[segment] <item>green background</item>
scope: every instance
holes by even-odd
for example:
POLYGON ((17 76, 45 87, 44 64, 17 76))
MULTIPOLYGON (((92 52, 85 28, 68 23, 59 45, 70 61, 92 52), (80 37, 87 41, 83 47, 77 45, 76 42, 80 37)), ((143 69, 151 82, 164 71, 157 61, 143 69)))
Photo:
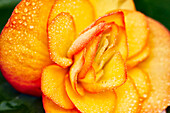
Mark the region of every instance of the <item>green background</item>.
MULTIPOLYGON (((44 111, 42 105, 41 98, 35 97, 30 96, 22 94, 13 89, 6 81, 3 77, 1 73, 0 74, 0 113, 44 113, 44 111)), ((137 10, 142 12, 148 16, 153 18, 157 20, 163 24, 170 30, 170 0, 134 0, 137 10)), ((21 0, 0 0, 0 31, 1 31, 6 23, 12 12, 14 8, 19 2, 21 0)), ((170 108, 169 108, 166 110, 170 113, 170 108)))

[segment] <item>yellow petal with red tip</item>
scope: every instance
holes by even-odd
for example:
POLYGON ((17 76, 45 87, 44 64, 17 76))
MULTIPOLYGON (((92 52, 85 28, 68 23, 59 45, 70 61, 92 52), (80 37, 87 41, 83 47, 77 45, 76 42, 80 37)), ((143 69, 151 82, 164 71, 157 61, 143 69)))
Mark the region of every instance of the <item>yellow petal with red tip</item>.
POLYGON ((111 12, 99 18, 95 21, 95 24, 97 24, 103 21, 107 23, 109 23, 113 22, 119 26, 124 27, 125 26, 124 17, 124 13, 121 11, 111 11, 111 12))
POLYGON ((81 95, 85 94, 84 93, 83 90, 79 89, 81 88, 77 86, 79 84, 77 82, 78 78, 78 74, 81 70, 83 66, 85 61, 85 57, 86 49, 85 49, 81 51, 75 55, 74 56, 74 63, 71 67, 69 71, 69 75, 71 84, 75 92, 76 92, 81 95))
POLYGON ((45 66, 52 64, 51 60, 49 57, 49 55, 47 43, 47 21, 51 7, 54 2, 54 0, 31 0, 25 1, 27 0, 22 0, 16 7, 13 12, 5 27, 4 28, 1 33, 0 44, 0 64, 1 70, 3 75, 12 86, 17 90, 23 93, 37 96, 41 96, 40 84, 40 80, 42 69, 45 66))
POLYGON ((140 98, 145 99, 149 96, 149 93, 151 89, 150 80, 148 75, 144 71, 139 68, 136 67, 130 70, 128 70, 128 74, 132 79, 133 80, 137 90, 139 94, 140 98))
POLYGON ((74 107, 74 106, 70 100, 69 99, 66 93, 64 86, 64 79, 66 75, 68 70, 67 69, 59 68, 61 67, 54 65, 53 65, 46 67, 43 71, 41 81, 41 89, 44 95, 45 95, 49 98, 55 103, 59 106, 65 109, 73 109, 74 107))
POLYGON ((108 112, 112 113, 114 109, 116 101, 116 96, 113 90, 99 93, 95 94, 89 93, 87 92, 86 91, 84 96, 81 96, 76 93, 75 92, 71 86, 71 84, 68 78, 66 78, 65 83, 66 91, 69 97, 73 103, 80 112, 89 113, 99 113, 108 112))
POLYGON ((86 49, 85 62, 78 76, 80 79, 84 78, 86 74, 89 70, 92 65, 93 62, 96 54, 97 50, 101 37, 102 36, 99 36, 95 38, 87 45, 86 49))
POLYGON ((126 63, 127 64, 127 68, 130 69, 137 65, 138 64, 143 61, 148 57, 150 52, 150 49, 147 45, 141 52, 134 56, 128 59, 126 63))
POLYGON ((139 12, 124 11, 125 17, 126 31, 128 39, 128 46, 129 51, 128 58, 130 58, 135 55, 139 53, 146 45, 147 40, 148 36, 148 25, 145 15, 139 12))
POLYGON ((149 37, 149 41, 148 43, 150 47, 151 48, 149 57, 143 62, 139 65, 144 71, 148 73, 150 78, 152 90, 151 90, 149 98, 144 101, 142 105, 141 113, 153 113, 162 112, 168 105, 170 101, 170 75, 169 77, 170 69, 170 45, 170 34, 168 30, 162 25, 158 22, 152 19, 148 19, 150 31, 149 37))
POLYGON ((80 35, 72 44, 68 51, 67 56, 70 58, 75 54, 82 50, 91 40, 97 36, 99 36, 104 30, 105 23, 103 22, 102 22, 98 24, 97 25, 92 27, 86 31, 81 34, 80 35))
POLYGON ((115 90, 117 97, 117 99, 115 111, 114 113, 138 113, 139 103, 139 97, 135 86, 133 82, 129 76, 127 80, 128 81, 124 82, 126 83, 116 89, 115 90))
POLYGON ((74 109, 69 110, 61 108, 61 107, 56 104, 47 97, 44 95, 42 97, 43 106, 46 113, 79 113, 78 110, 74 109))
POLYGON ((67 58, 67 52, 72 43, 75 39, 75 34, 76 36, 75 30, 74 21, 72 17, 69 13, 61 13, 57 15, 48 26, 48 30, 49 46, 50 55, 52 60, 60 66, 64 68, 68 67, 69 66, 73 63, 72 59, 67 58))
POLYGON ((124 9, 135 10, 135 8, 134 4, 132 0, 90 0, 90 1, 94 7, 96 15, 96 19, 97 18, 104 15, 108 12, 114 10, 120 9, 124 9))
POLYGON ((94 21, 94 16, 95 16, 93 7, 92 7, 91 3, 87 0, 56 0, 56 2, 55 2, 51 11, 49 19, 49 23, 51 23, 51 22, 56 16, 57 15, 62 12, 66 12, 70 13, 73 17, 75 22, 77 33, 78 34, 87 27, 94 21))

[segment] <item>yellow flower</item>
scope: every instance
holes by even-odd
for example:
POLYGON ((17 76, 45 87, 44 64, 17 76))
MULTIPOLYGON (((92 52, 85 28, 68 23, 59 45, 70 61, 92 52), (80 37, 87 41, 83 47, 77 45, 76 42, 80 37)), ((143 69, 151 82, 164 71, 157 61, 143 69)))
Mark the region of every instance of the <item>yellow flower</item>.
POLYGON ((169 75, 170 71, 168 67, 170 66, 169 56, 170 54, 170 38, 169 31, 157 22, 136 11, 132 0, 123 1, 101 0, 39 0, 23 0, 15 9, 12 15, 1 34, 0 45, 0 62, 2 71, 4 76, 18 91, 36 96, 41 95, 40 86, 40 76, 41 78, 41 88, 43 95, 43 102, 44 108, 47 113, 58 113, 62 112, 70 113, 74 112, 93 113, 125 113, 129 112, 136 113, 152 112, 153 113, 162 111, 168 106, 170 98, 169 89, 170 78, 169 75))

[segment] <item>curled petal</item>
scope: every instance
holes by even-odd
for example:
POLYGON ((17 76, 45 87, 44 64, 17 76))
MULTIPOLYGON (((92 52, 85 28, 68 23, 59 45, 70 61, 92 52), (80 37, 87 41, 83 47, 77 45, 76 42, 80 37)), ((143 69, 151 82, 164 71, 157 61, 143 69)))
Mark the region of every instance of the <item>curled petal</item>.
POLYGON ((68 109, 70 110, 64 109, 56 104, 47 97, 44 95, 42 96, 43 106, 44 108, 46 113, 79 113, 78 110, 74 109, 70 109, 72 110, 68 109))
POLYGON ((130 58, 135 55, 142 51, 145 46, 146 46, 149 32, 148 32, 149 30, 146 16, 143 14, 139 12, 133 11, 135 12, 128 11, 124 11, 125 17, 126 31, 128 39, 128 47, 129 51, 128 58, 130 58))
POLYGON ((99 36, 104 30, 105 23, 103 22, 100 23, 95 26, 94 26, 80 35, 72 44, 68 51, 67 56, 70 58, 72 58, 72 56, 80 51, 84 48, 85 48, 85 47, 91 40, 97 36, 99 36))
POLYGON ((137 90, 141 99, 142 100, 147 98, 148 97, 151 90, 151 86, 150 81, 148 74, 139 68, 137 67, 134 68, 130 70, 128 70, 128 74, 132 79, 133 80, 137 90))
POLYGON ((76 107, 80 112, 89 113, 103 113, 103 111, 106 112, 113 112, 115 106, 116 100, 116 96, 114 91, 112 90, 108 91, 95 94, 90 93, 86 92, 85 92, 84 96, 81 96, 76 93, 73 89, 69 80, 68 77, 66 77, 65 82, 66 91, 69 97, 76 107))
POLYGON ((77 35, 89 25, 93 22, 95 17, 95 13, 93 8, 91 4, 88 0, 56 0, 56 2, 54 4, 49 17, 49 23, 51 23, 51 22, 56 16, 57 15, 62 12, 67 12, 71 15, 73 16, 75 23, 77 34, 77 35))
POLYGON ((127 68, 130 69, 134 67, 138 64, 145 60, 149 55, 150 53, 150 47, 146 46, 141 52, 134 56, 128 59, 126 63, 127 64, 127 68))
POLYGON ((64 86, 64 79, 66 75, 68 70, 66 69, 60 68, 59 66, 53 65, 51 65, 45 68, 44 69, 42 74, 41 83, 41 89, 44 95, 48 97, 50 99, 56 104, 61 107, 65 109, 73 109, 74 107, 74 106, 70 100, 69 99, 66 93, 64 86))
POLYGON ((69 13, 60 13, 54 18, 50 24, 48 24, 48 30, 49 46, 50 56, 52 60, 60 66, 64 68, 66 68, 72 64, 73 63, 72 59, 68 58, 67 57, 67 52, 72 43, 75 39, 76 32, 73 18, 72 17, 69 13))
POLYGON ((117 101, 115 111, 114 113, 136 113, 138 112, 139 104, 139 96, 134 83, 133 82, 129 76, 127 80, 122 86, 118 87, 115 91, 117 95, 117 101))

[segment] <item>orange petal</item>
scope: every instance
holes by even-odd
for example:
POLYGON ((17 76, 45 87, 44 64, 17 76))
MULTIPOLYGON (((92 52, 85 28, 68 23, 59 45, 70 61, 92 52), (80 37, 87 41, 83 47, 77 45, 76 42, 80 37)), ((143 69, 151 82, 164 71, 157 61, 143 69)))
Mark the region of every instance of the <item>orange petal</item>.
POLYGON ((147 45, 141 52, 134 56, 128 59, 126 63, 127 65, 128 70, 129 69, 132 68, 138 64, 143 61, 148 57, 150 52, 150 49, 147 45))
POLYGON ((79 113, 78 110, 74 109, 69 110, 61 108, 61 107, 56 104, 47 97, 44 95, 42 96, 43 106, 44 108, 46 113, 79 113))
POLYGON ((134 4, 132 0, 90 0, 90 1, 94 7, 96 15, 96 19, 97 18, 106 14, 107 12, 118 9, 124 9, 135 10, 135 8, 134 4))
POLYGON ((124 11, 125 15, 126 33, 127 31, 128 43, 129 51, 128 58, 130 58, 140 52, 145 46, 147 41, 148 35, 148 25, 145 15, 141 14, 143 13, 138 12, 124 11))
POLYGON ((77 82, 78 74, 81 70, 83 66, 85 61, 85 57, 86 49, 83 50, 78 53, 79 54, 74 55, 74 63, 71 67, 69 73, 69 75, 72 87, 73 87, 74 91, 81 95, 85 94, 83 92, 83 91, 78 90, 80 87, 77 86, 78 83, 77 82))
POLYGON ((129 76, 127 80, 122 86, 118 87, 115 91, 117 95, 117 101, 115 111, 114 113, 138 113, 139 101, 139 97, 137 91, 133 82, 129 76))
POLYGON ((100 35, 97 37, 88 44, 86 48, 87 48, 86 51, 87 49, 85 57, 85 62, 78 76, 80 79, 84 78, 86 74, 92 65, 93 62, 96 54, 97 50, 101 37, 101 35, 100 35))
POLYGON ((92 39, 101 34, 104 30, 105 23, 103 22, 99 23, 98 25, 94 26, 81 34, 73 43, 71 46, 68 51, 67 56, 70 58, 75 54, 82 50, 92 39))
POLYGON ((113 90, 109 91, 108 91, 95 94, 90 94, 92 93, 85 92, 85 95, 83 96, 81 96, 76 93, 75 92, 71 86, 71 84, 68 78, 66 78, 65 83, 66 91, 69 97, 76 107, 80 112, 89 113, 98 113, 109 112, 113 112, 115 105, 116 100, 116 96, 113 90))
POLYGON ((150 30, 149 41, 148 45, 149 43, 150 48, 151 48, 149 57, 143 62, 140 64, 140 68, 144 69, 144 71, 148 73, 151 82, 152 90, 151 90, 149 98, 146 100, 144 102, 142 106, 141 113, 151 113, 162 112, 170 103, 170 79, 169 72, 170 74, 170 48, 170 34, 168 30, 162 25, 156 21, 152 19, 148 19, 150 30))
POLYGON ((75 38, 76 33, 75 32, 74 20, 73 20, 72 16, 68 13, 60 13, 55 17, 49 25, 48 28, 48 29, 49 47, 51 59, 60 66, 64 68, 65 68, 71 65, 73 61, 72 60, 72 59, 67 58, 67 52, 68 50, 75 38))
POLYGON ((45 95, 49 98, 55 103, 59 106, 65 109, 73 109, 74 107, 74 106, 70 100, 69 99, 66 93, 64 86, 64 78, 66 75, 68 70, 67 69, 59 68, 61 67, 54 65, 50 65, 52 66, 49 66, 45 68, 44 69, 42 74, 41 83, 41 89, 44 95, 45 95))
POLYGON ((50 24, 51 22, 56 16, 57 15, 62 12, 66 12, 70 13, 73 17, 75 22, 77 33, 78 34, 87 27, 94 21, 94 16, 95 16, 93 7, 92 7, 91 3, 87 0, 56 0, 55 4, 54 4, 50 14, 49 21, 50 24))
POLYGON ((134 82, 137 90, 139 94, 140 98, 144 99, 148 97, 149 95, 149 93, 151 89, 150 81, 149 77, 144 71, 139 68, 135 67, 137 68, 134 68, 130 70, 128 70, 128 74, 132 79, 134 82))
POLYGON ((120 27, 119 28, 119 34, 117 38, 116 45, 116 50, 120 52, 122 57, 125 62, 128 56, 128 49, 127 38, 126 33, 124 28, 120 27))
POLYGON ((112 89, 121 85, 126 81, 126 70, 123 59, 122 58, 120 54, 121 53, 116 53, 106 65, 105 63, 104 70, 103 68, 104 74, 102 76, 97 82, 93 83, 82 83, 83 87, 88 91, 94 93, 104 91, 110 89, 112 89))
POLYGON ((16 7, 6 25, 2 31, 0 41, 0 64, 1 70, 4 76, 13 87, 17 90, 23 93, 39 96, 41 96, 40 84, 40 80, 42 69, 45 66, 52 64, 51 59, 50 61, 47 43, 47 32, 46 34, 47 28, 47 21, 51 7, 55 0, 38 0, 40 1, 30 0, 28 1, 22 0, 16 7))
POLYGON ((80 82, 91 83, 95 81, 96 77, 94 68, 92 67, 90 67, 90 68, 86 74, 84 78, 81 79, 80 77, 78 80, 80 82))
POLYGON ((109 23, 113 22, 119 26, 124 27, 125 26, 124 17, 124 13, 121 11, 113 11, 99 18, 95 21, 95 24, 97 24, 103 21, 107 23, 109 23))

